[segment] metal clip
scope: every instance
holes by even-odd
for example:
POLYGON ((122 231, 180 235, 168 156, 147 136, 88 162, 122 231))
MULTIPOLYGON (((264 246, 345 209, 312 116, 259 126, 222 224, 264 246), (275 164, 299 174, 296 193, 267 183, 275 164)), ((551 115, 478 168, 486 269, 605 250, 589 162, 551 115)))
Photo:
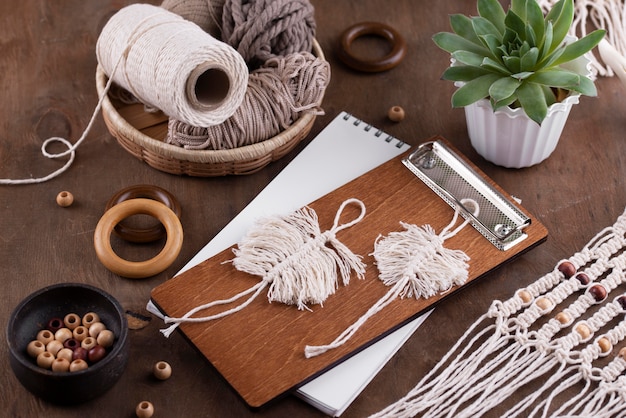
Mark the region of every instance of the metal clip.
POLYGON ((471 167, 441 141, 435 141, 422 144, 412 153, 401 162, 454 209, 459 208, 463 217, 469 220, 473 227, 499 249, 505 251, 520 242, 528 236, 522 230, 531 224, 531 219, 522 212, 506 197, 494 188, 471 167), (477 217, 460 202, 464 199, 471 199, 479 203, 480 211, 477 217))

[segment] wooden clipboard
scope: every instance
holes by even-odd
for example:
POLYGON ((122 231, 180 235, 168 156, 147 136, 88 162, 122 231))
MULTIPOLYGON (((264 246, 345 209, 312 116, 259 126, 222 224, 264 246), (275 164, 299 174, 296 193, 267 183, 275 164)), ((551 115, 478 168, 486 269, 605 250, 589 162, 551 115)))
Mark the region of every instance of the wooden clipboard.
MULTIPOLYGON (((401 163, 406 153, 385 163, 308 205, 317 212, 322 231, 330 229, 339 206, 348 198, 358 198, 366 205, 367 213, 362 222, 338 233, 337 237, 355 253, 362 255, 367 267, 365 280, 358 280, 354 274, 348 287, 340 285, 336 293, 328 298, 323 306, 310 306, 312 311, 300 311, 294 306, 268 302, 265 292, 242 311, 211 322, 182 324, 179 329, 189 341, 217 370, 250 407, 258 408, 298 387, 368 346, 416 317, 439 301, 462 288, 457 286, 448 292, 426 299, 399 299, 368 320, 346 344, 319 356, 307 359, 304 354, 304 345, 321 345, 329 343, 363 314, 390 289, 378 279, 378 272, 371 255, 376 237, 401 230, 400 221, 420 225, 429 224, 438 232, 450 223, 454 210, 401 163)), ((157 287, 151 293, 152 302, 166 315, 178 318, 194 307, 219 299, 226 299, 257 284, 260 278, 236 270, 228 261, 234 258, 231 247, 157 287)), ((480 278, 502 264, 541 243, 547 238, 547 229, 520 205, 514 204, 532 220, 525 230, 528 237, 506 251, 499 250, 474 228, 468 225, 444 244, 447 248, 462 249, 470 258, 469 278, 465 285, 480 278)), ((463 156, 466 162, 487 182, 506 197, 510 196, 463 156)), ((359 209, 348 205, 341 216, 348 221, 357 217, 359 209)), ((224 305, 219 309, 200 312, 203 317, 224 310, 224 305)), ((439 136, 430 140, 445 140, 439 136)))

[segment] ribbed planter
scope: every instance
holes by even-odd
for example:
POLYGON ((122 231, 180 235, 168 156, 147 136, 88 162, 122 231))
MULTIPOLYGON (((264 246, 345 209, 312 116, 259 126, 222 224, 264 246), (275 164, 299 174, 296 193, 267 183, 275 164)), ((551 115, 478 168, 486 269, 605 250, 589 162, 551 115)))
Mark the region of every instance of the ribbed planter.
MULTIPOLYGON (((562 101, 554 104, 548 108, 547 116, 540 126, 529 118, 521 108, 514 109, 507 107, 498 110, 494 112, 488 100, 484 99, 465 107, 466 120, 469 138, 476 151, 487 160, 497 165, 509 168, 521 168, 533 166, 547 159, 555 150, 572 107, 579 102, 580 94, 572 93, 562 101)), ((587 57, 583 56, 563 66, 580 74, 591 78, 590 61, 587 57)))
POLYGON ((507 107, 494 112, 488 100, 484 99, 465 108, 466 119, 469 138, 474 149, 487 160, 497 165, 509 168, 520 168, 527 167, 540 163, 549 157, 555 149, 559 140, 572 106, 579 102, 579 94, 569 96, 563 101, 550 106, 546 119, 539 125, 528 117, 521 108, 512 109, 507 107))

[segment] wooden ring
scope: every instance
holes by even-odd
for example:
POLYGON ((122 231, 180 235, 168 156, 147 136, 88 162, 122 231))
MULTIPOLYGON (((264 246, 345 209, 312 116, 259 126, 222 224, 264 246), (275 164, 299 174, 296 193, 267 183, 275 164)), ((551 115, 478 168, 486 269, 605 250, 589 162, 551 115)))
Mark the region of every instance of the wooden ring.
POLYGON ((155 200, 142 198, 136 198, 119 203, 106 211, 97 224, 94 236, 94 246, 97 255, 102 264, 114 273, 123 277, 132 278, 143 278, 153 276, 163 271, 172 264, 180 252, 183 240, 183 230, 179 219, 174 212, 164 204, 155 200), (160 253, 151 259, 145 261, 135 262, 122 259, 113 250, 110 239, 114 227, 123 219, 135 214, 145 214, 157 218, 165 228, 167 236, 166 242, 160 253))
MULTIPOLYGON (((109 200, 106 205, 105 211, 120 203, 130 199, 145 198, 155 200, 164 204, 173 211, 179 219, 181 215, 181 207, 177 199, 171 193, 164 189, 157 186, 149 185, 135 185, 123 189, 114 194, 109 200)), ((165 237, 166 231, 163 225, 158 222, 153 225, 146 228, 139 228, 131 226, 126 221, 122 221, 114 227, 115 233, 123 239, 130 242, 137 243, 144 243, 153 242, 165 237)))
POLYGON ((366 72, 382 72, 393 68, 401 62, 406 53, 406 43, 402 36, 393 28, 382 23, 376 22, 362 22, 354 25, 345 30, 340 37, 339 52, 339 58, 348 66, 356 70, 366 72), (351 46, 353 41, 364 35, 376 35, 381 37, 388 41, 392 47, 391 51, 382 58, 374 59, 364 59, 358 58, 351 53, 351 46))

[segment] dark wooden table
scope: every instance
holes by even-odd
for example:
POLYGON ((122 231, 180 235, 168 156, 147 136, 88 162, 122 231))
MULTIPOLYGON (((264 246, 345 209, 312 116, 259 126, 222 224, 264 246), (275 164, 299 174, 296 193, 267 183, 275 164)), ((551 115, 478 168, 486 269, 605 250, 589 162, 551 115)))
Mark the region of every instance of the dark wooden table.
MULTIPOLYGON (((514 170, 497 167, 480 158, 472 149, 467 136, 463 111, 449 108, 453 85, 438 78, 450 59, 431 42, 432 33, 448 29, 448 14, 457 12, 475 14, 475 1, 445 2, 364 0, 338 1, 315 0, 318 39, 332 66, 332 80, 324 101, 325 116, 318 117, 310 136, 286 157, 255 174, 241 177, 193 178, 168 175, 141 163, 121 148, 107 130, 100 116, 86 141, 78 149, 76 160, 68 172, 42 185, 0 186, 0 254, 2 289, 0 293, 0 327, 4 332, 10 312, 23 297, 46 285, 67 281, 90 283, 111 292, 126 309, 142 313, 152 288, 169 279, 250 201, 339 111, 346 110, 415 146, 435 133, 443 135, 544 223, 550 232, 548 241, 443 302, 344 414, 346 418, 371 415, 406 394, 494 299, 504 299, 553 268, 555 263, 579 250, 599 230, 613 223, 626 207, 626 192, 623 180, 626 176, 626 102, 624 90, 615 77, 598 80, 599 98, 584 98, 574 109, 555 153, 546 161, 532 168, 514 170), (92 234, 110 196, 121 188, 138 183, 156 184, 174 193, 182 203, 185 238, 181 254, 170 268, 155 277, 141 280, 120 279, 103 267, 94 254, 92 234), (381 74, 361 74, 348 69, 335 58, 335 42, 346 27, 360 21, 380 21, 394 26, 408 41, 408 54, 399 67, 381 74), (386 112, 393 105, 402 105, 408 115, 400 124, 387 121, 386 112), (59 208, 54 199, 61 190, 70 190, 77 201, 69 208, 59 208)), ((99 32, 112 13, 131 2, 124 0, 67 0, 60 2, 41 0, 5 0, 0 6, 0 178, 40 177, 58 168, 61 163, 41 157, 41 142, 54 134, 76 141, 87 124, 97 100, 94 77, 96 65, 95 45, 99 32)), ((151 399, 159 416, 271 417, 322 416, 320 412, 292 396, 280 400, 259 411, 250 411, 210 365, 177 333, 167 340, 158 333, 160 321, 153 320, 147 327, 131 332, 130 365, 118 384, 100 398, 81 406, 61 407, 44 403, 25 390, 10 371, 6 344, 0 344, 0 415, 19 417, 47 416, 131 417, 138 401, 151 399), (172 363, 174 376, 164 384, 149 379, 150 368, 159 359, 172 363)), ((127 258, 145 259, 155 255, 155 247, 119 246, 118 251, 127 258)))

